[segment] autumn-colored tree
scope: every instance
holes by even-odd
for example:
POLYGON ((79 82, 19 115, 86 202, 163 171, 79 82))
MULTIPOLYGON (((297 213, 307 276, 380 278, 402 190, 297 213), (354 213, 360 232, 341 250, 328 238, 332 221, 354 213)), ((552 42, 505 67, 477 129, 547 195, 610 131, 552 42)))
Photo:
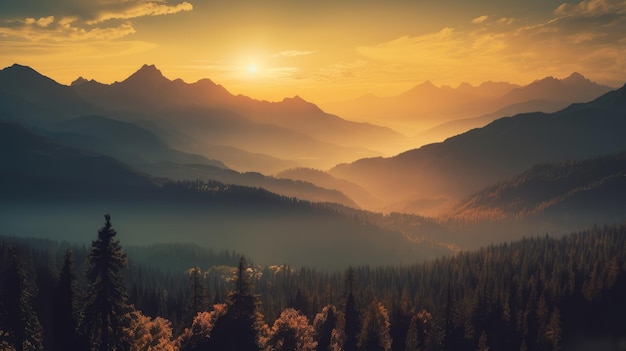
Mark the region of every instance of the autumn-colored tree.
POLYGON ((144 315, 137 311, 130 313, 130 325, 124 329, 126 341, 130 347, 130 351, 177 351, 177 347, 173 340, 171 322, 166 319, 159 317, 153 319, 144 315))
POLYGON ((313 326, 315 333, 315 339, 317 342, 316 351, 327 351, 330 349, 333 330, 337 329, 337 311, 334 305, 328 305, 323 308, 321 312, 316 315, 313 322, 313 326))
POLYGON ((211 312, 207 311, 199 312, 193 320, 190 328, 186 328, 176 342, 180 350, 182 351, 206 350, 215 349, 214 343, 214 339, 212 339, 212 332, 218 320, 226 314, 227 309, 226 304, 215 304, 211 312))
POLYGON ((364 316, 361 331, 359 335, 358 342, 359 349, 365 351, 390 351, 392 341, 389 332, 390 324, 387 310, 382 303, 375 299, 370 304, 364 316))
POLYGON ((315 350, 317 343, 313 338, 314 332, 313 328, 309 323, 307 318, 300 312, 292 308, 286 308, 280 315, 271 328, 269 333, 268 346, 267 350, 274 351, 311 351, 315 350))

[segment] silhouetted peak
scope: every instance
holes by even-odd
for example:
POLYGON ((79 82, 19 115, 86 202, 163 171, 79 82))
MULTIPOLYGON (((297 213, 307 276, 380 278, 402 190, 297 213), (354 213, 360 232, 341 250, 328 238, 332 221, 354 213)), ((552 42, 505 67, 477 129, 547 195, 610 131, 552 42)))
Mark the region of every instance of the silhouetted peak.
POLYGON ((296 104, 297 103, 307 103, 306 101, 299 96, 297 95, 296 95, 292 98, 287 98, 287 97, 283 99, 283 102, 292 103, 296 104))
POLYGON ((44 77, 44 76, 40 74, 40 73, 28 66, 24 66, 16 63, 12 65, 3 69, 2 70, 3 73, 13 76, 33 76, 44 77))
POLYGON ((299 96, 297 95, 292 98, 284 98, 281 103, 282 104, 292 108, 304 109, 317 112, 322 111, 315 104, 308 102, 299 96))
POLYGON ((470 83, 466 82, 463 82, 456 88, 460 90, 472 89, 473 87, 470 83))
POLYGON ((400 95, 409 96, 416 94, 428 93, 432 92, 437 91, 439 88, 434 85, 430 80, 428 80, 424 82, 413 87, 413 88, 406 92, 400 95))
POLYGON ((10 86, 14 88, 20 87, 26 89, 31 89, 35 86, 40 89, 53 89, 61 85, 49 77, 43 75, 30 67, 17 64, 13 64, 13 65, 0 70, 0 83, 10 86))
POLYGON ((420 88, 424 89, 427 88, 429 89, 434 88, 438 88, 429 80, 426 81, 416 86, 415 88, 420 88))
POLYGON ((124 81, 124 83, 133 82, 145 83, 152 84, 165 81, 170 82, 167 78, 163 76, 162 72, 158 69, 157 69, 155 65, 150 65, 144 64, 139 70, 134 73, 124 81))
POLYGON ((573 72, 571 75, 564 79, 562 80, 565 82, 579 83, 583 83, 588 81, 583 75, 577 72, 573 72))
POLYGON ((80 76, 69 85, 71 86, 78 86, 91 83, 95 83, 95 80, 88 80, 81 76, 80 76))

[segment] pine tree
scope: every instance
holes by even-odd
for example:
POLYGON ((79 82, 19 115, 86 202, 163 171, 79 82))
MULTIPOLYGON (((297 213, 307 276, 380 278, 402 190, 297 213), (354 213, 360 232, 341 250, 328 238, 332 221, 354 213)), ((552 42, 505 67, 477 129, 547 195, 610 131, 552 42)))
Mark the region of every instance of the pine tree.
POLYGON ((34 294, 33 288, 28 282, 23 260, 18 254, 13 246, 8 248, 8 265, 5 271, 3 284, 0 290, 0 301, 3 308, 0 312, 0 330, 3 331, 0 342, 0 346, 3 346, 3 341, 13 346, 16 351, 39 350, 43 349, 42 341, 43 337, 43 331, 37 315, 32 306, 34 294))
POLYGON ((132 311, 127 302, 128 298, 121 271, 127 264, 127 258, 121 247, 119 240, 114 239, 117 233, 112 227, 108 213, 105 217, 105 226, 98 231, 98 239, 92 242, 91 249, 87 259, 86 275, 89 285, 84 315, 84 327, 91 341, 92 348, 104 351, 120 350, 123 346, 123 329, 128 323, 128 313, 132 311))
POLYGON ((264 325, 263 321, 263 317, 259 310, 260 305, 259 298, 255 293, 245 259, 242 257, 239 262, 235 279, 235 286, 234 290, 230 291, 227 298, 227 312, 223 317, 217 320, 212 337, 212 345, 210 349, 226 351, 230 350, 245 351, 254 351, 259 350, 258 335, 259 329, 264 325))
POLYGON ((337 312, 335 306, 329 305, 324 307, 321 312, 316 315, 313 325, 314 327, 317 344, 316 351, 329 351, 331 346, 331 342, 333 330, 337 327, 337 312))
POLYGON ((77 331, 79 319, 78 312, 79 308, 78 303, 79 296, 75 273, 73 253, 69 248, 65 253, 63 264, 55 294, 55 303, 54 307, 55 323, 53 324, 54 334, 54 339, 59 350, 71 350, 80 348, 78 344, 79 340, 77 331))
POLYGON ((382 303, 374 299, 369 306, 365 314, 361 331, 358 340, 359 349, 366 351, 390 351, 392 342, 389 332, 390 325, 388 313, 382 303))
POLYGON ((186 310, 186 317, 184 321, 185 325, 191 323, 196 316, 198 312, 206 311, 209 306, 208 290, 205 281, 204 274, 200 268, 196 266, 188 270, 187 272, 190 282, 190 295, 186 310))
POLYGON ((350 267, 347 273, 346 280, 347 299, 345 309, 345 331, 344 329, 345 336, 344 351, 357 351, 357 339, 360 328, 360 317, 357 309, 356 308, 356 302, 353 295, 354 273, 352 268, 350 267))

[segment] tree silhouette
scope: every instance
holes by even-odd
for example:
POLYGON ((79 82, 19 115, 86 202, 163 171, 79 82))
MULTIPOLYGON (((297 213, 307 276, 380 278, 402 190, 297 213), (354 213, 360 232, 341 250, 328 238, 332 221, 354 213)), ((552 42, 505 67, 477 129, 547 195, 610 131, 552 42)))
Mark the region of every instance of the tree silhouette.
POLYGON ((78 304, 80 296, 77 285, 74 264, 74 258, 71 249, 67 249, 65 253, 63 264, 55 294, 55 301, 54 310, 55 322, 53 325, 53 333, 57 347, 61 350, 71 350, 81 348, 79 344, 78 328, 79 318, 78 312, 80 308, 78 304))
POLYGON ((188 303, 186 309, 186 316, 183 323, 187 324, 191 323, 198 313, 207 310, 209 306, 208 292, 203 272, 198 265, 186 271, 189 277, 190 289, 190 294, 188 303))
POLYGON ((357 351, 358 334, 360 330, 360 318, 358 310, 356 308, 356 304, 353 293, 353 287, 355 279, 352 267, 350 267, 346 275, 347 295, 345 310, 345 336, 344 351, 357 351))
POLYGON ((84 327, 91 341, 92 349, 98 349, 102 351, 120 350, 123 346, 123 328, 126 326, 131 309, 127 303, 127 292, 120 271, 127 266, 127 258, 121 247, 119 240, 114 239, 117 233, 112 227, 108 213, 105 217, 105 226, 98 231, 98 239, 92 242, 91 249, 87 259, 86 276, 89 284, 84 315, 84 327))
POLYGON ((254 289, 245 259, 242 257, 239 262, 235 279, 235 283, 234 290, 230 291, 227 298, 227 312, 223 317, 218 319, 214 328, 212 338, 213 349, 218 350, 248 351, 259 350, 258 335, 258 331, 264 324, 262 315, 259 310, 259 297, 254 293, 254 289))
POLYGON ((4 281, 0 290, 0 301, 2 304, 0 311, 0 347, 5 343, 12 345, 15 351, 38 350, 43 349, 42 341, 43 337, 43 331, 40 322, 32 305, 34 293, 33 288, 28 281, 23 259, 19 256, 14 247, 9 247, 8 252, 8 263, 4 276, 4 281))
POLYGON ((366 351, 390 351, 392 341, 389 333, 390 325, 387 309, 375 298, 368 307, 363 319, 363 323, 358 342, 359 349, 366 351))
POLYGON ((321 312, 316 315, 313 325, 314 327, 317 344, 316 351, 326 351, 330 350, 333 330, 337 327, 337 311, 334 305, 329 305, 324 307, 321 312))

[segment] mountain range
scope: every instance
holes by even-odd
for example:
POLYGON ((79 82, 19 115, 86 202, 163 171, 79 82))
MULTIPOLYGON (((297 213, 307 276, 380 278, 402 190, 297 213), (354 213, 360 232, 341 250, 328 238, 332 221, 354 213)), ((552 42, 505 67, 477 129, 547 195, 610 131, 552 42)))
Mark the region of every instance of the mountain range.
MULTIPOLYGON (((547 78, 522 87, 504 83, 486 83, 478 87, 438 88, 431 83, 419 86, 405 95, 441 96, 441 89, 465 96, 448 104, 450 109, 497 100, 506 106, 495 112, 471 119, 450 121, 436 128, 464 130, 459 135, 389 157, 376 156, 399 147, 412 139, 384 127, 341 119, 296 96, 274 103, 231 94, 223 87, 207 79, 192 83, 167 79, 156 67, 146 65, 122 82, 104 84, 80 78, 69 86, 59 84, 30 68, 16 65, 0 70, 0 133, 3 139, 0 160, 9 167, 1 174, 5 231, 42 232, 45 226, 62 226, 61 222, 78 213, 89 216, 106 208, 132 215, 127 224, 143 241, 150 232, 152 242, 169 239, 168 231, 186 231, 184 238, 238 251, 255 252, 260 258, 288 257, 291 262, 324 264, 318 253, 338 239, 340 250, 362 249, 335 262, 369 262, 364 257, 376 254, 381 263, 404 262, 449 252, 458 246, 467 247, 537 232, 539 228, 571 231, 598 221, 606 222, 626 220, 622 214, 623 185, 626 118, 626 86, 603 94, 591 102, 573 104, 555 112, 515 113, 516 109, 551 109, 568 99, 585 99, 605 88, 575 74, 563 80, 547 78), (306 240, 321 235, 317 253, 306 251, 306 240), (261 238, 290 247, 288 254, 262 244, 261 238), (508 226, 516 226, 506 236, 501 233, 508 226), (335 166, 325 172, 323 165, 335 166)), ((81 238, 78 228, 68 230, 68 238, 81 238)))
POLYGON ((523 86, 502 82, 485 82, 475 87, 465 82, 455 88, 448 86, 438 87, 428 80, 399 95, 388 97, 378 97, 370 95, 354 100, 324 104, 325 108, 347 118, 386 125, 412 135, 414 143, 421 145, 440 141, 473 128, 481 127, 498 118, 526 112, 555 112, 573 103, 589 101, 615 88, 594 83, 576 72, 563 79, 547 77, 523 86), (460 124, 456 129, 453 124, 460 124))
POLYGON ((448 139, 444 142, 427 145, 389 158, 368 158, 335 167, 329 172, 333 176, 351 181, 371 191, 373 195, 395 205, 395 210, 411 211, 406 205, 415 201, 425 201, 443 198, 461 198, 504 179, 510 178, 539 163, 595 157, 626 150, 626 140, 623 136, 626 129, 626 86, 586 103, 575 104, 555 113, 527 113, 499 119, 482 128, 475 129, 448 139))

